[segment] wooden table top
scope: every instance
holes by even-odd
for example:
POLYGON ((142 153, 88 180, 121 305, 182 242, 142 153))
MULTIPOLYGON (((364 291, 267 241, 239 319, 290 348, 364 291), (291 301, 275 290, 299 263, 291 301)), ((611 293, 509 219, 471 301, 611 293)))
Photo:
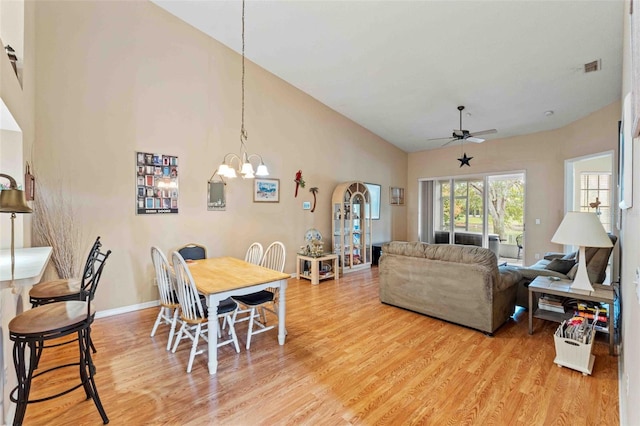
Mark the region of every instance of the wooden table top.
POLYGON ((187 263, 198 290, 204 294, 211 294, 240 288, 249 287, 253 285, 266 283, 290 278, 289 274, 283 273, 257 265, 252 264, 236 258, 230 257, 218 257, 192 261, 187 263))

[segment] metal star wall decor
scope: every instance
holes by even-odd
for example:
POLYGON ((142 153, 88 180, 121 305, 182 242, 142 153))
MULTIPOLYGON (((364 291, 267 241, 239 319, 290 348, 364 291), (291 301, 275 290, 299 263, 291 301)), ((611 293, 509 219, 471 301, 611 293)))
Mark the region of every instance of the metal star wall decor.
POLYGON ((470 167, 470 160, 474 158, 475 157, 468 157, 466 153, 467 152, 465 152, 462 157, 458 158, 458 161, 460 161, 460 167, 464 166, 465 165, 470 167))

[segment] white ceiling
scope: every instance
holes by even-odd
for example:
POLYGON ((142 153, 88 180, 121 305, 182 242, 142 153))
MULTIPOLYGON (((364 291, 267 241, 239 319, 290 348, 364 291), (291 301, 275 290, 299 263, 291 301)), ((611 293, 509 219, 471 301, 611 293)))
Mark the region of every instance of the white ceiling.
MULTIPOLYGON (((619 99, 621 93, 623 0, 579 1, 472 0, 468 1, 343 1, 261 1, 246 2, 246 58, 252 61, 407 152, 439 148, 445 141, 426 142, 428 138, 446 137, 459 127, 458 105, 466 105, 463 127, 471 132, 497 128, 498 134, 486 136, 487 140, 525 134, 562 127, 619 99), (602 71, 584 74, 584 64, 600 58, 602 71), (552 116, 544 115, 548 110, 555 111, 552 116)), ((241 0, 203 1, 150 0, 239 53, 241 49, 241 0)))

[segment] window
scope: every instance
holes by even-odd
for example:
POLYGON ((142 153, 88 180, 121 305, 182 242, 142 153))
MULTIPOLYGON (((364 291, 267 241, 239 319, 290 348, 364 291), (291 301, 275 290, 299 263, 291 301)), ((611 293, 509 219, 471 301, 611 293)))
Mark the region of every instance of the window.
POLYGON ((595 212, 598 216, 606 232, 612 232, 611 219, 611 173, 587 172, 580 173, 580 211, 587 212, 595 212))

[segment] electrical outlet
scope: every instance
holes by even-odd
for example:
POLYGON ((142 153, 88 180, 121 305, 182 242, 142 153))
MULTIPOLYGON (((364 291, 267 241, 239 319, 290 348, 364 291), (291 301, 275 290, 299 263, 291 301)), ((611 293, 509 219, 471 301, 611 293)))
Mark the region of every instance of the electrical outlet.
POLYGON ((534 256, 536 260, 539 260, 540 259, 540 255, 539 253, 535 253, 535 256, 534 256))
POLYGON ((153 283, 152 281, 153 286, 157 286, 156 287, 158 286, 157 279, 156 277, 153 277, 153 283))
POLYGON ((535 219, 535 224, 538 225, 542 224, 541 223, 541 220, 538 218, 535 219))

